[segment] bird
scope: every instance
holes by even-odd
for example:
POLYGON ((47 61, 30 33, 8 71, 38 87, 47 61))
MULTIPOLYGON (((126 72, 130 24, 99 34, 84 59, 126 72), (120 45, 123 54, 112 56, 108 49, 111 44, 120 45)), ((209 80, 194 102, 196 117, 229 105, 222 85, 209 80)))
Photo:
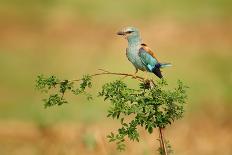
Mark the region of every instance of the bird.
POLYGON ((139 29, 136 29, 138 28, 128 26, 123 28, 119 31, 118 30, 117 35, 120 35, 124 37, 128 42, 128 46, 126 49, 126 55, 129 61, 134 65, 135 69, 134 77, 135 77, 139 70, 147 72, 153 73, 158 77, 161 79, 163 76, 160 69, 163 68, 172 66, 172 64, 170 63, 163 63, 159 62, 156 55, 147 45, 148 44, 143 43, 141 37, 139 29))

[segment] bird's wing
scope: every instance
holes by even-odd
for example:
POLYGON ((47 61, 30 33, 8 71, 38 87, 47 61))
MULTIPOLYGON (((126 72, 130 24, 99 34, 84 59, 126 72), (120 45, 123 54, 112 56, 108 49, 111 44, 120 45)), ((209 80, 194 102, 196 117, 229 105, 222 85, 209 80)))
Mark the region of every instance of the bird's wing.
POLYGON ((151 71, 155 68, 158 63, 159 65, 159 63, 154 54, 147 46, 143 46, 143 44, 139 50, 139 55, 141 60, 146 67, 151 71))
POLYGON ((143 43, 142 42, 141 47, 144 47, 142 48, 154 58, 157 59, 156 54, 147 46, 148 45, 143 43))

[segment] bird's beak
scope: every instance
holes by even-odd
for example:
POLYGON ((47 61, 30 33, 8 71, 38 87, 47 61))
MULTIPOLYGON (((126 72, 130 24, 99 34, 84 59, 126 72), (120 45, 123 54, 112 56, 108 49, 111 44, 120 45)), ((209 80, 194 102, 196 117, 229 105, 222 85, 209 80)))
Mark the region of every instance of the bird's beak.
POLYGON ((116 33, 118 34, 116 35, 125 35, 126 33, 122 31, 120 31, 116 33))

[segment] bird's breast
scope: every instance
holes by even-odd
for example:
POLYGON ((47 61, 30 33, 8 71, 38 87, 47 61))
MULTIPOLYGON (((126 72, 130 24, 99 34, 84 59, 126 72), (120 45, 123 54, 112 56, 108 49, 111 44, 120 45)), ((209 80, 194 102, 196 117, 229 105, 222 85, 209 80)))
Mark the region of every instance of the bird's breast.
POLYGON ((128 58, 128 59, 135 67, 135 68, 139 69, 143 71, 146 70, 146 65, 145 67, 141 60, 139 56, 139 47, 128 47, 127 50, 126 54, 128 58))

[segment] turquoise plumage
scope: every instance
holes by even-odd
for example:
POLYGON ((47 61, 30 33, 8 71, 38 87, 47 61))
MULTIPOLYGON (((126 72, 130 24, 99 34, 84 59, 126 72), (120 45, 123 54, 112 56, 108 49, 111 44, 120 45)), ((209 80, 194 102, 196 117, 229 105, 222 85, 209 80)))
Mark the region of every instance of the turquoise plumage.
POLYGON ((138 29, 134 27, 125 27, 120 31, 116 34, 124 36, 124 38, 128 40, 128 47, 126 50, 126 54, 128 59, 134 66, 136 70, 135 75, 138 71, 138 70, 150 72, 154 73, 154 74, 160 78, 162 78, 163 77, 161 73, 160 68, 168 67, 172 65, 169 63, 160 63, 157 59, 153 51, 145 44, 143 44, 141 39, 140 34, 138 29))

